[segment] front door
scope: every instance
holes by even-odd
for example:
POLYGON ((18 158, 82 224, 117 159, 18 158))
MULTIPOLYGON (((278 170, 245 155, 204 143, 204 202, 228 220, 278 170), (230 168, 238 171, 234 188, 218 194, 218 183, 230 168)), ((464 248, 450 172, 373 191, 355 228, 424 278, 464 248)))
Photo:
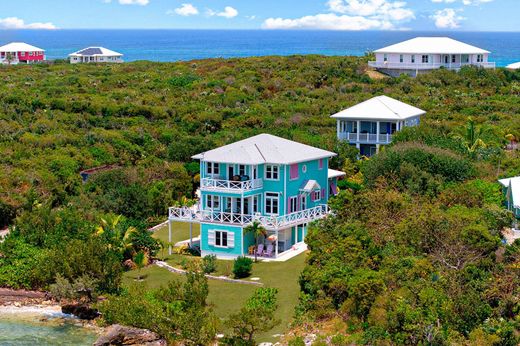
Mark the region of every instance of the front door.
POLYGON ((234 167, 232 165, 228 165, 228 180, 231 180, 234 174, 234 167))
POLYGON ((250 203, 249 202, 249 198, 245 198, 244 201, 244 214, 247 215, 251 214, 249 208, 250 203))

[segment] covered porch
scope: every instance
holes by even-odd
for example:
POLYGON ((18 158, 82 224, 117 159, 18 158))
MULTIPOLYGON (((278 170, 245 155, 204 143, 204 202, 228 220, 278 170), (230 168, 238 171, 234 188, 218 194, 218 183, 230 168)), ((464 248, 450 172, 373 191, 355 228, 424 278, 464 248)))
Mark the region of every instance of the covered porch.
POLYGON ((340 140, 346 140, 352 143, 362 143, 385 144, 391 143, 393 134, 401 130, 405 125, 405 121, 376 121, 354 120, 338 120, 337 125, 337 135, 340 140))

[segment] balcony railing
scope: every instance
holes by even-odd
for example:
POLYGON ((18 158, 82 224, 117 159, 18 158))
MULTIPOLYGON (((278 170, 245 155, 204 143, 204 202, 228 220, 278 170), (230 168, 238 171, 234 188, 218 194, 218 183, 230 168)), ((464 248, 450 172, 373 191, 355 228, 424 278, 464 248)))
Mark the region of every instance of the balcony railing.
POLYGON ((201 181, 201 189, 206 190, 212 190, 233 191, 240 192, 258 189, 261 189, 263 186, 263 179, 256 179, 244 181, 240 181, 224 180, 209 178, 203 178, 201 181))
POLYGON ((396 69, 426 70, 431 69, 437 69, 443 67, 449 69, 459 69, 464 66, 476 66, 486 68, 495 68, 495 62, 486 62, 464 63, 447 63, 449 64, 441 63, 401 63, 381 62, 371 61, 367 64, 371 67, 377 68, 396 69))
POLYGON ((195 208, 181 207, 175 207, 169 208, 169 219, 173 221, 192 222, 198 223, 203 222, 228 224, 244 226, 251 224, 254 220, 260 222, 264 228, 271 230, 285 228, 304 223, 311 222, 315 220, 320 219, 328 215, 330 211, 327 205, 320 205, 315 207, 281 216, 265 216, 258 214, 253 215, 207 210, 200 211, 195 208))
POLYGON ((393 135, 389 134, 374 134, 360 133, 358 138, 358 133, 350 133, 342 132, 338 134, 340 140, 346 140, 352 143, 363 143, 384 144, 388 144, 392 142, 393 135))

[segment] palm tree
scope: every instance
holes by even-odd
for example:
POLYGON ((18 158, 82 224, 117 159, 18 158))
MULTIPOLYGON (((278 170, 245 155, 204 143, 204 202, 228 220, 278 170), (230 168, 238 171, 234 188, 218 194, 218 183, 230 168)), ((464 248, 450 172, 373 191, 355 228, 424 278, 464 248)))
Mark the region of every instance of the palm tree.
POLYGON ((482 138, 486 131, 483 127, 477 127, 472 117, 468 117, 468 120, 466 124, 464 133, 455 136, 455 138, 460 140, 464 148, 470 156, 474 156, 477 150, 481 148, 486 148, 487 144, 483 140, 482 138))
POLYGON ((257 262, 257 258, 258 240, 260 236, 266 236, 268 231, 264 228, 262 226, 259 221, 253 221, 253 223, 248 226, 244 229, 245 234, 247 234, 251 233, 255 238, 255 254, 254 252, 255 258, 255 262, 257 262))
POLYGON ((102 218, 101 221, 101 225, 97 227, 96 232, 96 236, 103 236, 107 239, 109 244, 109 248, 113 248, 122 254, 128 249, 132 247, 131 238, 132 234, 137 233, 137 228, 130 226, 124 231, 119 224, 123 215, 118 215, 116 216, 110 216, 106 219, 102 218))
POLYGON ((133 261, 137 267, 138 271, 138 276, 137 281, 141 281, 141 269, 148 264, 148 257, 145 252, 141 250, 134 256, 133 261))
POLYGON ((6 54, 6 58, 5 58, 9 65, 11 65, 11 64, 15 59, 15 58, 11 52, 9 52, 6 54))

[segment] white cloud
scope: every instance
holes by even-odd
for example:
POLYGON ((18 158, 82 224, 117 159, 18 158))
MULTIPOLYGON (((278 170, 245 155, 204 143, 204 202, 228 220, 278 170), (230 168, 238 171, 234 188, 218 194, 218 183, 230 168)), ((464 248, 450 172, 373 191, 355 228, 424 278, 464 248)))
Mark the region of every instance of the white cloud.
POLYGON ((492 0, 464 0, 462 1, 464 5, 479 5, 483 3, 488 3, 494 1, 492 0))
POLYGON ((47 30, 58 29, 54 24, 49 22, 45 23, 38 22, 32 23, 27 23, 22 19, 15 17, 9 17, 5 18, 0 18, 0 29, 49 29, 47 30))
POLYGON ((182 7, 177 8, 172 12, 171 10, 166 13, 170 14, 174 14, 175 13, 182 16, 188 16, 200 14, 197 8, 191 4, 189 3, 184 3, 180 6, 182 7))
POLYGON ((413 19, 415 18, 414 13, 412 10, 406 7, 407 3, 403 1, 375 0, 329 0, 327 4, 330 10, 336 13, 375 18, 384 19, 392 21, 403 21, 413 19))
POLYGON ((460 21, 467 19, 458 15, 456 10, 449 8, 437 11, 429 18, 433 19, 437 28, 448 29, 455 29, 460 27, 460 21))
POLYGON ((118 0, 119 4, 124 5, 137 5, 144 6, 149 4, 150 0, 118 0))
POLYGON ((233 18, 237 16, 239 12, 234 8, 230 6, 226 6, 223 11, 219 12, 214 11, 210 9, 207 10, 207 15, 210 16, 218 16, 230 19, 231 18, 233 18))
POLYGON ((458 0, 430 0, 434 3, 452 3, 458 0))
POLYGON ((334 30, 358 30, 381 29, 393 29, 394 27, 392 23, 386 21, 382 21, 374 19, 369 19, 362 16, 357 16, 339 15, 332 13, 327 14, 320 14, 293 19, 271 18, 265 20, 262 26, 265 29, 311 29, 334 30))

